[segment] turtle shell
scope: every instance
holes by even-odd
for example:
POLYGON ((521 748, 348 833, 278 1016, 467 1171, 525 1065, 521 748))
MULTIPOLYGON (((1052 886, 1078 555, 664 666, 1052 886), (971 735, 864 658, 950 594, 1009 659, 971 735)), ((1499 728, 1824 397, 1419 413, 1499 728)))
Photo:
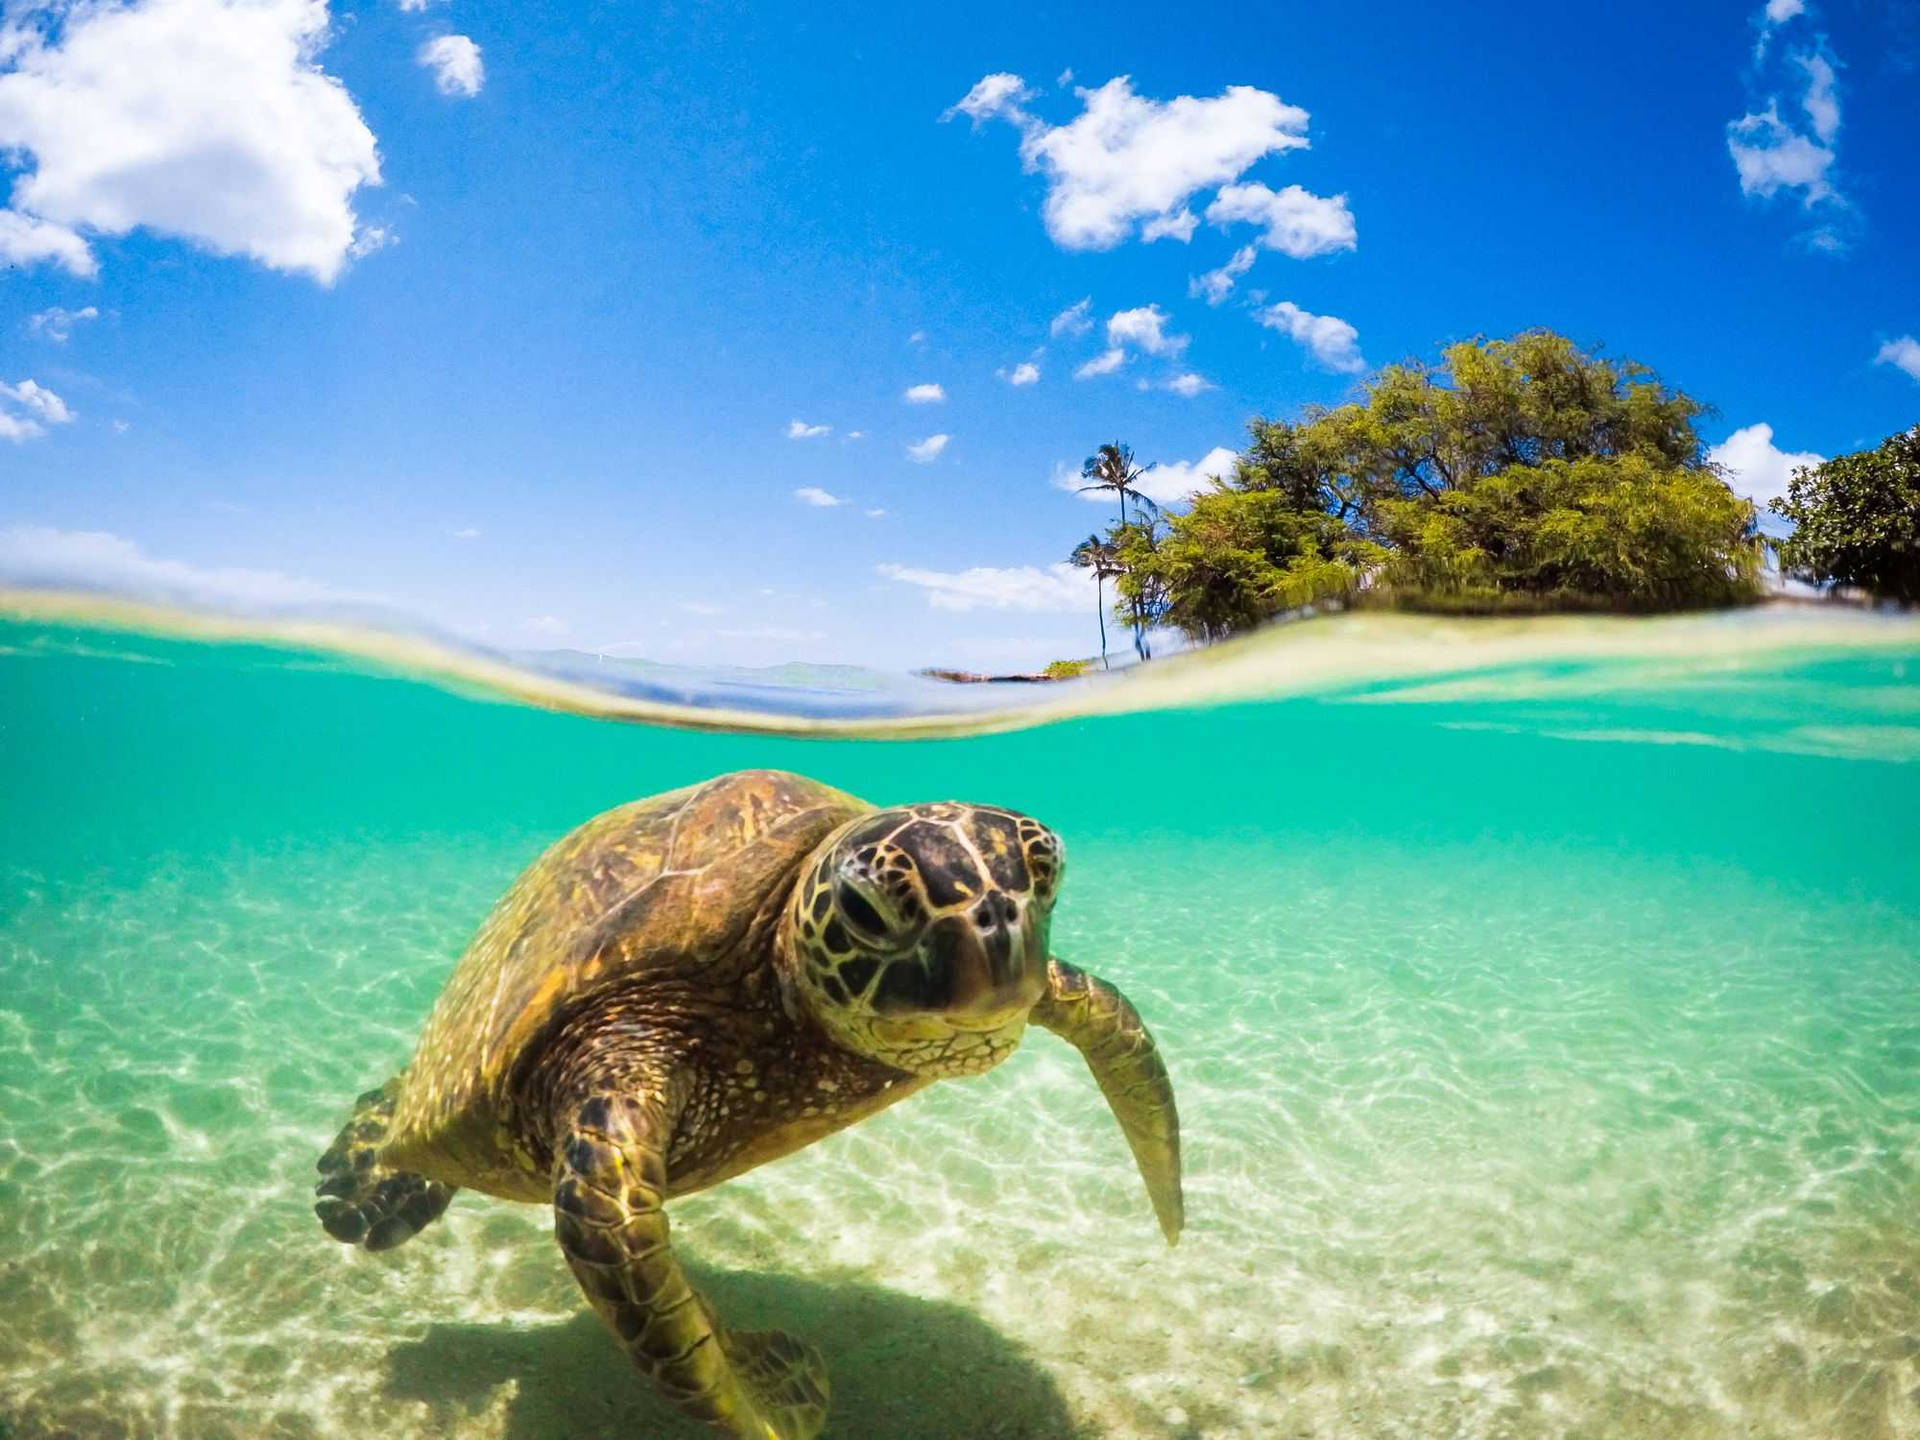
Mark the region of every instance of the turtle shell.
POLYGON ((504 1195, 545 1186, 519 1145, 511 1111, 514 1073, 568 1017, 610 990, 655 982, 706 989, 721 998, 771 961, 771 927, 752 922, 784 897, 806 858, 837 826, 873 808, 854 797, 795 774, 748 770, 618 807, 589 820, 553 845, 521 875, 489 914, 437 1000, 407 1071, 382 1163, 504 1195))

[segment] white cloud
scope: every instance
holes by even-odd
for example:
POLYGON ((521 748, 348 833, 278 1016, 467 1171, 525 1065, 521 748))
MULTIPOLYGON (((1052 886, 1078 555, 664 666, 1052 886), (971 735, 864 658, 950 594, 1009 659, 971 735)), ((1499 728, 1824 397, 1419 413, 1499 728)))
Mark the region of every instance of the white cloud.
POLYGON ((877 519, 886 517, 888 513, 884 508, 876 507, 867 509, 864 513, 867 517, 873 519, 877 519))
POLYGON ((1892 364, 1915 380, 1920 382, 1920 342, 1910 335, 1903 335, 1882 345, 1875 357, 1875 364, 1892 364))
POLYGON ((1257 248, 1251 244, 1240 249, 1221 267, 1190 279, 1189 294, 1191 298, 1204 298, 1210 306, 1217 306, 1231 293, 1238 279, 1252 267, 1257 255, 1257 248))
POLYGON ((926 330, 916 330, 907 337, 907 343, 916 346, 924 344, 928 338, 926 330))
POLYGON ((71 423, 75 416, 59 395, 28 378, 13 386, 0 381, 0 438, 17 444, 44 435, 47 426, 71 423))
POLYGON ((948 396, 940 384, 928 382, 911 386, 904 392, 903 399, 909 404, 931 404, 944 402, 948 396))
POLYGON ((805 486, 795 489, 793 493, 795 498, 806 505, 823 508, 835 507, 844 504, 845 500, 817 486, 805 486))
MULTIPOLYGON (((866 438, 867 432, 858 429, 847 432, 844 438, 849 441, 858 441, 866 438)), ((820 427, 823 434, 825 427, 820 427)))
MULTIPOLYGON (((1237 453, 1224 447, 1215 447, 1193 462, 1160 462, 1145 470, 1135 489, 1160 504, 1177 505, 1184 503, 1195 493, 1209 487, 1212 478, 1233 476, 1237 453)), ((1082 499, 1109 506, 1113 503, 1113 492, 1102 489, 1085 489, 1086 482, 1077 470, 1063 466, 1056 469, 1053 482, 1058 488, 1079 494, 1082 499)))
POLYGON ((934 460, 947 448, 951 438, 948 434, 941 433, 932 435, 919 442, 910 444, 906 447, 909 457, 917 463, 929 463, 934 460))
POLYGON ((1149 354, 1168 356, 1180 354, 1190 341, 1188 336, 1166 334, 1165 327, 1170 317, 1155 304, 1114 313, 1107 322, 1106 331, 1109 345, 1116 347, 1131 345, 1149 354))
POLYGON ((97 273, 97 264, 86 241, 72 229, 22 214, 14 210, 0 209, 0 259, 10 264, 23 266, 48 261, 58 263, 77 276, 90 277, 97 273))
POLYGON ((1728 146, 1744 194, 1767 198, 1782 190, 1802 189, 1807 207, 1836 196, 1827 175, 1836 161, 1835 151, 1804 136, 1781 121, 1774 101, 1762 112, 1750 113, 1728 126, 1728 146))
POLYGON ((878 573, 888 579, 922 588, 931 608, 955 613, 982 609, 1033 612, 1078 612, 1090 607, 1093 599, 1091 573, 1063 563, 1046 567, 976 567, 956 572, 942 572, 888 564, 877 566, 878 573))
POLYGON ((787 438, 798 440, 825 437, 830 431, 830 427, 824 424, 812 425, 798 419, 790 420, 786 433, 787 438))
POLYGON ((349 248, 348 254, 351 259, 358 260, 399 242, 399 236, 387 226, 364 226, 358 232, 349 248))
POLYGON ((471 540, 479 537, 481 532, 478 528, 469 526, 451 532, 452 537, 461 540, 471 540))
POLYGON ((1706 459, 1722 468, 1731 487, 1764 507, 1768 501, 1784 494, 1795 468, 1818 466, 1826 458, 1811 452, 1784 452, 1773 444, 1773 428, 1767 423, 1758 423, 1734 431, 1725 441, 1709 448, 1706 459))
POLYGON ((1126 361, 1126 351, 1119 347, 1113 347, 1081 365, 1075 372, 1075 379, 1085 379, 1115 373, 1126 361))
POLYGON ((1090 315, 1091 297, 1087 296, 1054 316, 1050 324, 1050 334, 1053 338, 1084 335, 1092 329, 1093 323, 1090 315))
POLYGON ((1176 376, 1165 383, 1163 388, 1185 397, 1190 398, 1217 387, 1196 372, 1187 372, 1176 376))
MULTIPOLYGON (((1836 183, 1837 144, 1842 118, 1835 63, 1822 35, 1811 49, 1798 49, 1779 59, 1769 58, 1768 47, 1775 27, 1804 13, 1800 0, 1771 0, 1758 20, 1759 38, 1753 50, 1752 91, 1761 101, 1727 126, 1727 144, 1743 194, 1766 199, 1782 192, 1797 192, 1805 209, 1825 203, 1844 213, 1849 208, 1836 183), (1803 119, 1788 116, 1795 100, 1803 119)), ((1812 248, 1836 254, 1847 249, 1845 238, 1829 223, 1800 238, 1812 248)))
POLYGON ((550 638, 564 637, 570 633, 570 626, 562 620, 550 614, 536 616, 522 620, 519 628, 526 632, 550 638))
POLYGON ((27 411, 38 420, 53 424, 70 423, 74 416, 60 396, 27 377, 14 386, 0 381, 0 396, 27 411))
POLYGON ((1040 371, 1037 365, 1032 362, 1023 362, 1009 369, 1003 367, 996 372, 997 376, 1010 385, 1018 387, 1034 384, 1040 379, 1040 371))
POLYGON ((424 13, 427 9, 432 0, 398 0, 398 7, 404 13, 424 13))
POLYGON ((1328 197, 1317 196, 1297 185, 1289 185, 1277 192, 1258 182, 1223 187, 1206 211, 1208 221, 1220 226, 1246 221, 1263 227, 1258 243, 1265 248, 1300 259, 1357 247, 1356 226, 1344 194, 1328 197))
POLYGON ((1837 135, 1840 123, 1840 113, 1835 88, 1835 74, 1832 64, 1820 54, 1797 57, 1808 78, 1807 87, 1802 96, 1802 106, 1818 138, 1824 143, 1831 144, 1837 135))
POLYGON ((1288 300, 1255 312, 1255 318, 1261 324, 1284 333, 1307 350, 1320 366, 1333 372, 1354 373, 1366 369, 1366 363, 1359 350, 1357 331, 1349 322, 1333 316, 1311 314, 1288 300))
POLYGON ((51 342, 63 344, 69 340, 76 323, 98 318, 99 312, 95 306, 89 305, 73 312, 56 305, 29 316, 28 327, 35 334, 51 342))
POLYGON ((148 556, 137 543, 107 532, 66 531, 37 525, 0 529, 0 580, 29 585, 111 591, 127 595, 227 608, 260 609, 378 602, 378 597, 345 591, 277 572, 233 567, 205 567, 148 556))
POLYGON ((968 94, 941 115, 943 122, 961 114, 968 116, 976 128, 984 121, 993 118, 1005 118, 1021 124, 1027 120, 1022 104, 1035 96, 1020 76, 1004 72, 987 75, 974 85, 968 94))
POLYGON ((144 0, 7 12, 0 45, 11 66, 0 78, 0 146, 33 163, 13 184, 11 212, 0 213, 0 251, 16 259, 52 259, 81 275, 95 266, 80 230, 118 236, 142 227, 329 283, 340 273, 355 238, 354 193, 381 180, 375 140, 345 88, 316 64, 329 35, 326 0, 144 0))
POLYGON ((471 98, 479 93, 485 81, 485 70, 479 46, 468 35, 450 34, 436 37, 423 44, 417 53, 417 63, 432 72, 436 87, 441 95, 471 98))
POLYGON ((1142 239, 1190 237, 1195 221, 1187 204, 1198 192, 1232 182, 1265 155, 1306 146, 1307 112, 1255 87, 1233 86, 1211 100, 1184 96, 1163 102, 1136 95, 1125 75, 1095 89, 1077 89, 1084 111, 1066 125, 1050 126, 1023 108, 1032 97, 1018 75, 988 75, 947 115, 966 114, 976 122, 1003 118, 1019 128, 1022 166, 1049 181, 1042 219, 1054 243, 1068 249, 1109 249, 1138 233, 1142 239))

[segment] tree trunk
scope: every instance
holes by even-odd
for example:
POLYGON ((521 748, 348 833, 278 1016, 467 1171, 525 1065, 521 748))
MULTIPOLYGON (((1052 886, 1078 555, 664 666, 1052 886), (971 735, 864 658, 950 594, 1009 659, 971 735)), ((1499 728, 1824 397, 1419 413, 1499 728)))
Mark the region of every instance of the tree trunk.
POLYGON ((1097 617, 1099 625, 1102 664, 1104 669, 1111 669, 1107 657, 1107 640, 1104 622, 1103 580, 1098 571, 1096 571, 1096 591, 1097 617))

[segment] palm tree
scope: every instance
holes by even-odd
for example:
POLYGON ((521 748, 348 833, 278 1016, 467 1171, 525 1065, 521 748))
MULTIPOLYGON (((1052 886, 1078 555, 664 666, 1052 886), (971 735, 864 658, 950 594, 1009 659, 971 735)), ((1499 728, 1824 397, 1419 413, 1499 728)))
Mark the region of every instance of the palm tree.
POLYGON ((1136 482, 1154 465, 1135 465, 1131 447, 1116 442, 1102 445, 1082 463, 1082 478, 1090 483, 1079 487, 1080 492, 1107 490, 1115 492, 1118 499, 1120 525, 1125 526, 1127 522, 1126 505, 1130 496, 1139 512, 1157 514, 1158 506, 1138 490, 1136 482))
MULTIPOLYGON (((1137 482, 1152 468, 1152 463, 1136 466, 1131 448, 1118 442, 1100 445, 1083 463, 1082 478, 1089 482, 1078 488, 1081 493, 1104 490, 1116 493, 1119 507, 1119 521, 1108 547, 1112 554, 1111 576, 1123 573, 1125 566, 1120 562, 1118 542, 1128 531, 1127 504, 1130 497, 1135 507, 1135 524, 1150 528, 1159 515, 1159 506, 1137 488, 1137 482)), ((1134 617, 1134 645, 1137 653, 1143 660, 1151 654, 1144 636, 1142 608, 1137 600, 1132 606, 1134 617)))
POLYGON ((1096 578, 1096 606, 1099 623, 1101 656, 1103 668, 1108 668, 1103 589, 1104 580, 1118 575, 1121 569, 1116 546, 1111 541, 1102 539, 1097 535, 1091 535, 1074 547, 1069 559, 1077 567, 1090 569, 1096 578))

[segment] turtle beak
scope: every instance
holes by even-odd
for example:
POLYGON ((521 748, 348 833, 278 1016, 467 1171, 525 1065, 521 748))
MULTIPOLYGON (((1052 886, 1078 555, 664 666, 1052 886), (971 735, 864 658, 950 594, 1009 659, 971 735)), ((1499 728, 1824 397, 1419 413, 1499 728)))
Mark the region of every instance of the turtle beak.
POLYGON ((998 1028, 1013 1014, 1031 1008, 1044 989, 1047 946, 1046 925, 1037 906, 1025 904, 1002 892, 994 892, 968 914, 945 916, 931 927, 920 948, 929 974, 947 976, 946 1002, 941 1008, 948 1021, 962 1028, 998 1028))

